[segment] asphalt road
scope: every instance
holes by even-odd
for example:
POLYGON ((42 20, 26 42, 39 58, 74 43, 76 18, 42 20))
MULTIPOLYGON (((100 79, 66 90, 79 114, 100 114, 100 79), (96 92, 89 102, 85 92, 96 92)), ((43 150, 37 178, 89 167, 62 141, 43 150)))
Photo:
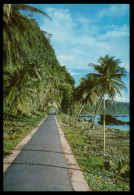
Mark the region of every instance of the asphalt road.
POLYGON ((25 146, 12 163, 7 169, 4 173, 3 178, 3 191, 73 191, 73 189, 70 178, 69 179, 69 174, 62 147, 54 115, 49 115, 44 122, 30 140, 25 146))

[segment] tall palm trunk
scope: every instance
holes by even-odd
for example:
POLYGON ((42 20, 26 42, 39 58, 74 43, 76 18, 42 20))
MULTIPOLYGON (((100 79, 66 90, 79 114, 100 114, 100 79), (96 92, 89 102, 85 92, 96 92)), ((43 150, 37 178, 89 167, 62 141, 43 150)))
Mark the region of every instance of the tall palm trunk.
POLYGON ((94 131, 94 126, 97 114, 99 110, 102 99, 103 93, 100 95, 99 101, 95 112, 95 113, 93 122, 92 127, 94 131))
MULTIPOLYGON (((78 111, 79 113, 79 106, 77 106, 74 111, 75 116, 74 117, 72 120, 72 123, 75 123, 77 116, 78 111), (76 111, 76 115, 75 113, 76 111)), ((81 105, 81 102, 79 100, 79 105, 81 105)))
POLYGON ((77 123, 77 119, 78 120, 83 107, 83 106, 82 102, 80 106, 79 112, 75 121, 75 123, 77 123))
POLYGON ((3 4, 3 9, 6 13, 8 17, 8 20, 10 20, 11 10, 11 4, 3 4))
POLYGON ((104 96, 103 105, 103 122, 104 136, 104 155, 106 151, 105 150, 105 98, 104 96))

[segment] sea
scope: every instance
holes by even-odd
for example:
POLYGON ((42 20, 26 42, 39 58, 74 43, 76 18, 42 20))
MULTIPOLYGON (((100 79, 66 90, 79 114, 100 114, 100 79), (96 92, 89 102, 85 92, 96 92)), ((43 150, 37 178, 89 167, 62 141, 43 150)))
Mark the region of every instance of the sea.
MULTIPOLYGON (((130 125, 124 124, 126 125, 105 125, 106 127, 118 129, 125 130, 130 130, 130 125)), ((128 115, 111 115, 113 116, 117 119, 123 121, 130 121, 130 116, 128 115)), ((95 124, 101 126, 103 126, 98 123, 98 122, 100 119, 100 115, 97 115, 96 118, 95 124)), ((87 120, 92 119, 93 121, 94 116, 84 117, 84 116, 81 118, 85 118, 87 120)))

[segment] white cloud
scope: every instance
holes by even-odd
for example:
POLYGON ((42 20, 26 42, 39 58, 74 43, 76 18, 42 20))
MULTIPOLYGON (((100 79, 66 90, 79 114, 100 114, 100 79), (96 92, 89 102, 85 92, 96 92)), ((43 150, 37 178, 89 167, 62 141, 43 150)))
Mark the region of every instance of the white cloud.
POLYGON ((69 72, 71 76, 80 75, 80 73, 72 71, 73 70, 69 68, 68 71, 69 72))
POLYGON ((72 55, 67 55, 61 54, 63 55, 58 55, 57 57, 60 61, 64 61, 65 60, 70 61, 74 59, 74 56, 72 55))
POLYGON ((48 14, 51 14, 49 15, 54 16, 52 17, 54 21, 54 18, 55 17, 61 20, 62 21, 65 19, 70 19, 70 16, 68 12, 70 11, 67 9, 62 10, 64 9, 58 9, 58 10, 55 8, 48 7, 46 10, 48 14))
POLYGON ((125 15, 129 8, 129 4, 113 4, 115 5, 111 5, 109 8, 105 9, 102 9, 102 10, 98 12, 98 17, 101 18, 105 16, 107 16, 111 17, 116 16, 114 17, 125 15))
POLYGON ((117 94, 114 100, 116 101, 123 102, 129 102, 129 96, 125 97, 127 96, 123 97, 125 96, 122 97, 118 95, 117 94))
POLYGON ((130 34, 128 32, 118 31, 108 31, 105 35, 98 37, 101 39, 103 39, 115 37, 122 37, 127 36, 130 34))
POLYGON ((126 25, 121 26, 123 27, 117 27, 115 26, 111 27, 115 29, 114 30, 110 30, 110 29, 103 35, 99 36, 99 38, 100 40, 110 38, 110 39, 114 38, 118 38, 127 37, 129 36, 129 27, 126 25))
POLYGON ((79 17, 79 22, 82 24, 87 24, 91 22, 91 20, 87 18, 83 17, 79 17))
POLYGON ((71 40, 70 39, 74 33, 73 32, 74 27, 75 29, 76 24, 72 19, 71 17, 68 9, 59 9, 47 7, 46 11, 48 14, 52 19, 52 21, 49 21, 44 18, 45 19, 42 19, 43 22, 41 26, 40 26, 42 30, 44 30, 53 35, 52 40, 54 42, 58 44, 59 43, 64 44, 65 41, 67 44, 67 40, 71 40))
MULTIPOLYGON (((122 63, 122 66, 126 66, 129 71, 129 46, 126 47, 126 44, 128 41, 129 30, 127 25, 124 25, 120 28, 114 24, 103 26, 98 26, 90 20, 91 19, 80 15, 76 18, 72 17, 71 13, 69 9, 63 9, 47 7, 45 10, 52 19, 52 22, 45 19, 42 19, 43 22, 40 29, 44 30, 53 35, 51 38, 51 43, 55 51, 57 58, 61 64, 64 64, 68 68, 77 69, 88 69, 88 63, 97 63, 99 57, 108 54, 111 56, 115 56, 121 59, 122 63), (103 30, 104 33, 99 34, 103 30)), ((120 5, 113 5, 108 8, 113 12, 116 12, 118 7, 120 11, 129 7, 125 5, 124 6, 120 5)), ((104 15, 108 14, 108 10, 103 9, 100 12, 104 11, 104 15)))
MULTIPOLYGON (((61 66, 66 66, 72 76, 80 78, 81 74, 73 69, 87 69, 92 72, 95 71, 88 66, 89 62, 90 63, 98 64, 98 60, 101 56, 103 57, 107 54, 110 56, 115 56, 116 60, 118 58, 123 62, 119 65, 125 67, 128 72, 129 70, 129 28, 127 24, 129 9, 129 4, 113 4, 111 5, 104 5, 104 10, 101 5, 98 13, 97 10, 92 10, 89 4, 89 10, 91 10, 91 13, 85 11, 84 14, 76 9, 74 15, 72 9, 65 9, 70 6, 62 6, 65 8, 58 8, 62 5, 56 6, 46 5, 44 10, 52 19, 52 21, 48 20, 44 17, 40 15, 40 29, 46 31, 53 35, 50 40, 50 44, 51 44, 55 51, 56 56, 61 66), (116 18, 120 20, 119 25, 116 21, 116 18), (106 16, 106 23, 104 17, 106 16)), ((123 91, 123 97, 126 99, 122 99, 119 95, 116 96, 116 100, 121 101, 128 101, 128 92, 124 93, 123 91)), ((127 88, 129 85, 128 81, 126 78, 127 88)))

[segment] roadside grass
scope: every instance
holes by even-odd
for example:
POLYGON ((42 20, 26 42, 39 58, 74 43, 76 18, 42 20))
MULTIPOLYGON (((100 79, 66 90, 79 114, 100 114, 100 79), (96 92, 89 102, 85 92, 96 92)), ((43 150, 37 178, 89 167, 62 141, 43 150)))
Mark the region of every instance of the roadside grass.
MULTIPOLYGON (((3 128, 3 158, 5 158, 18 143, 24 138, 25 138, 26 135, 31 132, 33 128, 37 126, 37 125, 46 115, 47 114, 42 112, 36 111, 32 111, 31 115, 29 116, 25 114, 20 114, 14 115, 13 113, 9 113, 7 122, 6 123, 3 128)), ((4 115, 3 119, 4 119, 6 114, 6 110, 4 110, 4 115)))
POLYGON ((103 130, 101 127, 95 126, 95 130, 90 129, 90 123, 84 122, 78 122, 76 126, 69 125, 68 121, 70 121, 70 117, 67 115, 59 114, 57 118, 72 149, 74 153, 76 159, 80 167, 91 190, 92 191, 130 191, 129 184, 130 183, 129 178, 130 169, 129 164, 129 158, 130 160, 129 151, 129 132, 115 129, 106 128, 106 155, 103 154, 103 130))

